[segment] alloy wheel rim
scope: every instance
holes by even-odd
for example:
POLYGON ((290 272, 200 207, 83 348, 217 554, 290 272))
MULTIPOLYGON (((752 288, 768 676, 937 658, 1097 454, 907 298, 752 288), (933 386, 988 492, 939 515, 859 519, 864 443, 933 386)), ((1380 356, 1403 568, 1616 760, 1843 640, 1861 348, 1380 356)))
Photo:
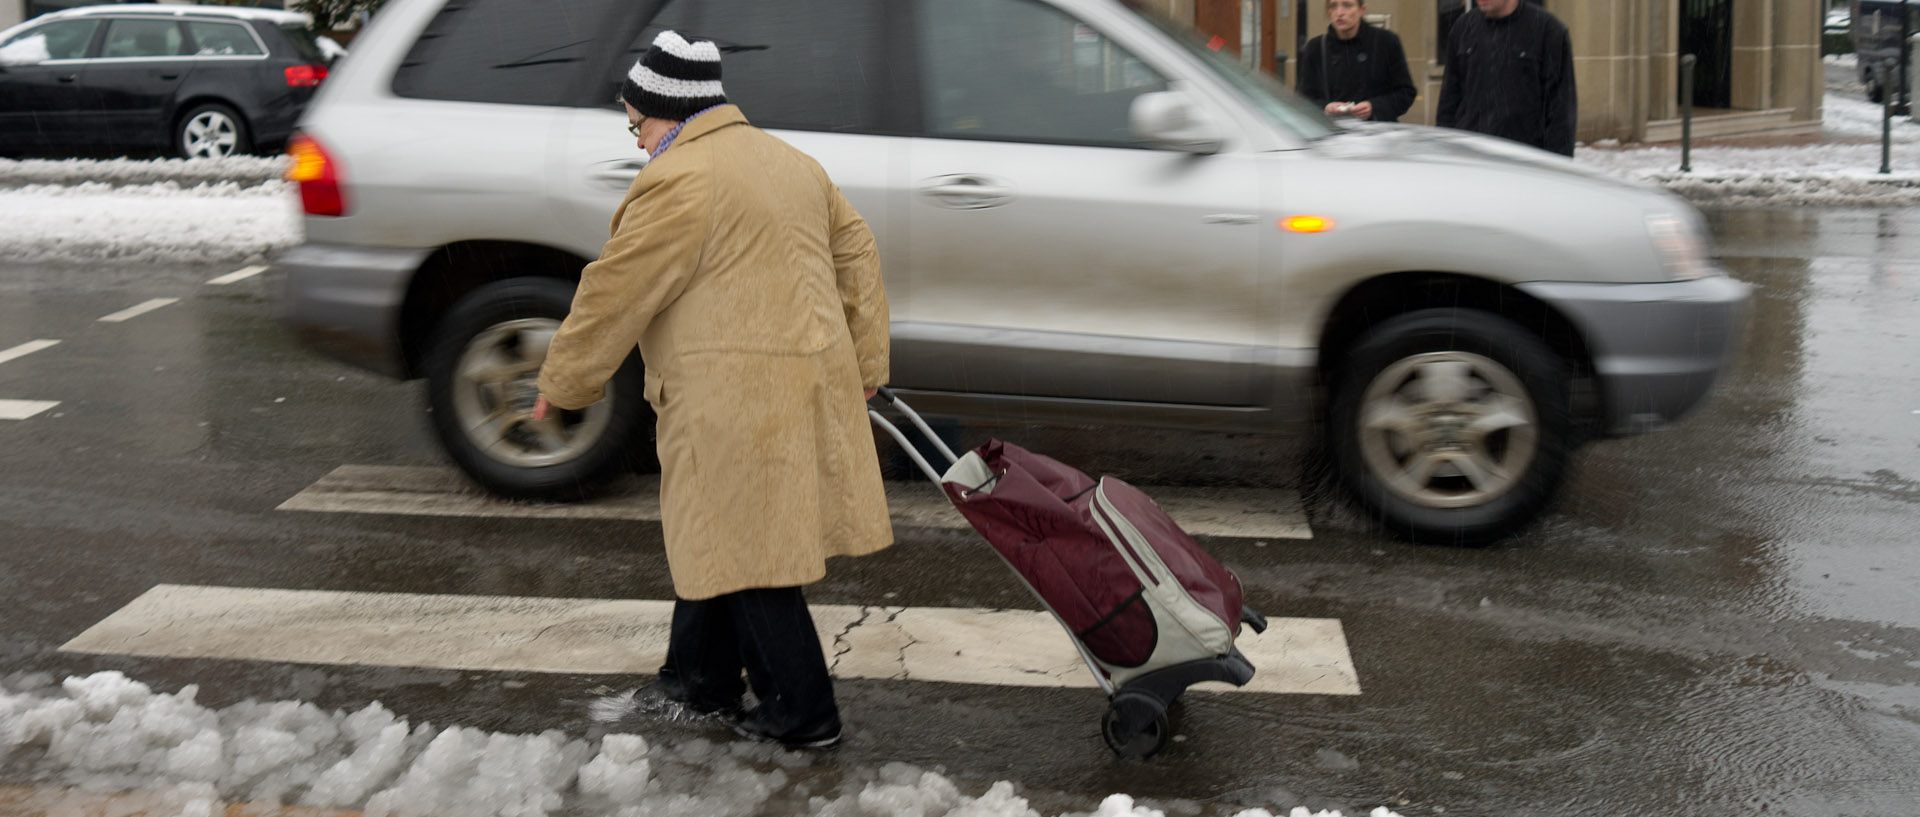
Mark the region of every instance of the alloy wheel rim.
POLYGON ((553 409, 546 420, 534 420, 530 414, 538 394, 536 380, 551 341, 561 324, 556 319, 517 319, 497 324, 474 336, 461 351, 452 376, 452 407, 455 420, 474 447, 486 456, 511 467, 528 468, 556 465, 574 459, 594 446, 608 425, 614 408, 611 395, 580 411, 553 409))
POLYGON ((233 155, 238 142, 237 124, 229 117, 218 111, 206 111, 196 115, 189 120, 184 130, 184 141, 187 155, 197 158, 221 158, 233 155))
POLYGON ((1362 398, 1357 432, 1365 467, 1393 494, 1426 508, 1449 509, 1482 505, 1507 494, 1517 485, 1538 453, 1539 425, 1536 406, 1517 376, 1502 364, 1483 356, 1455 350, 1409 356, 1384 369, 1370 382, 1362 398))

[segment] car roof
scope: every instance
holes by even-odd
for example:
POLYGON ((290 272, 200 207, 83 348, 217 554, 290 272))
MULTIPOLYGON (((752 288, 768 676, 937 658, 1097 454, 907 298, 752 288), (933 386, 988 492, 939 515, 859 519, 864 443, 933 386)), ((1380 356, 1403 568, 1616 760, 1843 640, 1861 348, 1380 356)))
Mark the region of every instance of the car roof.
POLYGON ((126 16, 165 16, 169 17, 214 16, 271 22, 278 25, 311 26, 312 18, 305 13, 273 9, 228 6, 152 4, 108 4, 77 7, 49 13, 36 18, 35 21, 101 15, 126 16))

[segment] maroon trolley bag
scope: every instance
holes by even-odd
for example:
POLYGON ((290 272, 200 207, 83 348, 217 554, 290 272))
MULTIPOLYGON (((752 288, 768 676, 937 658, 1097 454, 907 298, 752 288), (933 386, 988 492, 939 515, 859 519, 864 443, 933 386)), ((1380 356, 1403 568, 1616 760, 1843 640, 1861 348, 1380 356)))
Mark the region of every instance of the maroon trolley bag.
POLYGON ((1266 620, 1243 604, 1240 583, 1232 572, 1214 560, 1143 492, 1114 477, 1094 479, 1075 468, 996 439, 956 456, 914 411, 888 389, 879 390, 883 401, 906 417, 949 463, 945 473, 938 473, 901 430, 877 411, 868 411, 875 424, 890 434, 1063 626, 1109 699, 1101 731, 1112 751, 1126 758, 1146 758, 1161 749, 1172 735, 1166 711, 1192 683, 1218 681, 1244 686, 1255 670, 1233 645, 1242 623, 1263 632, 1266 620))

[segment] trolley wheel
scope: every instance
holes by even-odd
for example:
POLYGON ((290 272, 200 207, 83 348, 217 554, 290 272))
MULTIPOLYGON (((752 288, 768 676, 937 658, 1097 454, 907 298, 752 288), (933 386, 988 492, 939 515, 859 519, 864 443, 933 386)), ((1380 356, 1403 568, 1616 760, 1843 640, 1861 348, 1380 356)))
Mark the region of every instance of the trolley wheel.
POLYGON ((1171 736, 1166 706, 1151 694, 1135 691, 1121 691, 1113 697, 1102 721, 1102 735, 1108 745, 1117 756, 1132 760, 1144 760, 1154 755, 1165 746, 1171 736))

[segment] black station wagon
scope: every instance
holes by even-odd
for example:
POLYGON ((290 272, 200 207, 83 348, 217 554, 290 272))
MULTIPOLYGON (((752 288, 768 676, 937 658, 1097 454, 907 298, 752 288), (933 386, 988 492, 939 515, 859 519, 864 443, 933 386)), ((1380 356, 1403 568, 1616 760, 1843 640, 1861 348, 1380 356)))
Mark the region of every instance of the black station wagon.
POLYGON ((292 127, 328 71, 329 60, 304 14, 254 8, 169 5, 103 5, 77 8, 40 16, 0 33, 0 155, 168 155, 192 158, 275 151, 285 144, 292 127))

